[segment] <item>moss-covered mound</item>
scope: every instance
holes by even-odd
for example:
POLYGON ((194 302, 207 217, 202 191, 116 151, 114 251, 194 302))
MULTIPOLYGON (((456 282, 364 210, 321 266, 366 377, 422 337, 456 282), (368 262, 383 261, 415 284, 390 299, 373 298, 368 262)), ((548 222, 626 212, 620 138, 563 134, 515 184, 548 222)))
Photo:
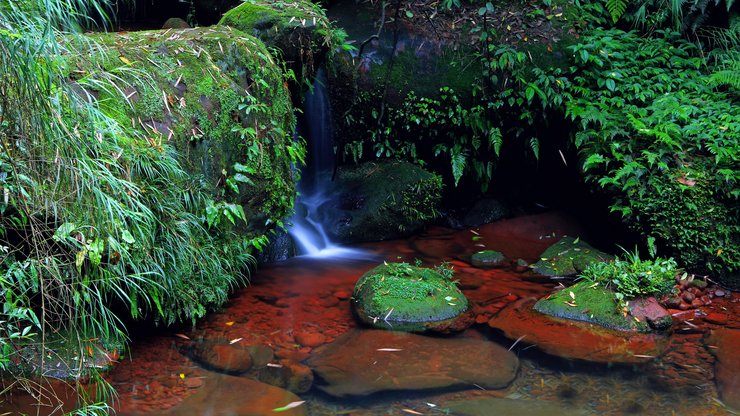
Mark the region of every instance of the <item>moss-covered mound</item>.
POLYGON ((471 257, 471 262, 473 266, 484 268, 489 267, 493 267, 501 265, 505 260, 505 256, 501 253, 497 251, 491 250, 483 250, 473 254, 471 257))
POLYGON ((334 44, 334 37, 332 26, 321 7, 307 0, 301 0, 288 2, 264 0, 248 0, 225 13, 218 25, 227 25, 258 37, 269 46, 278 49, 289 68, 293 69, 298 77, 312 78, 316 67, 334 44))
POLYGON ((442 181, 440 177, 410 163, 397 161, 381 161, 376 163, 367 163, 356 166, 346 166, 339 169, 329 194, 334 196, 322 206, 320 211, 325 215, 322 221, 326 226, 332 239, 343 242, 376 241, 404 237, 417 231, 432 220, 438 217, 438 205, 441 199, 442 181))
POLYGON ((534 306, 535 311, 555 317, 593 323, 607 328, 624 331, 636 331, 647 332, 650 328, 646 320, 637 320, 631 315, 621 313, 619 306, 612 291, 600 285, 592 284, 588 282, 579 282, 538 301, 534 306))
POLYGON ((468 300, 448 277, 433 269, 412 266, 405 263, 386 263, 370 270, 361 277, 355 287, 352 299, 353 310, 361 321, 376 328, 420 332, 428 330, 445 331, 455 327, 454 321, 468 310, 468 300))
POLYGON ((548 248, 540 255, 540 259, 533 267, 534 272, 547 276, 575 276, 586 268, 590 263, 605 261, 613 259, 613 256, 598 250, 578 238, 574 238, 569 236, 565 236, 548 248))
POLYGON ((206 28, 93 35, 93 39, 101 44, 102 52, 91 56, 69 56, 67 67, 70 80, 96 99, 103 111, 125 125, 133 125, 145 132, 153 147, 172 145, 177 152, 180 163, 196 178, 200 178, 213 193, 217 210, 222 202, 243 205, 254 237, 264 233, 266 224, 276 224, 291 211, 295 190, 291 164, 297 160, 304 150, 290 137, 295 123, 289 94, 285 86, 280 66, 258 39, 227 27, 206 28))

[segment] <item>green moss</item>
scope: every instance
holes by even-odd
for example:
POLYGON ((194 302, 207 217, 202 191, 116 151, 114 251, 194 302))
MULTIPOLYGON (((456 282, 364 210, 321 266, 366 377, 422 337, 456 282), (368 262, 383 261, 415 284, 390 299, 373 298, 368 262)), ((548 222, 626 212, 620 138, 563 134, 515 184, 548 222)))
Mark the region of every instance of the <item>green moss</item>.
POLYGON ((577 238, 565 236, 560 240, 551 246, 542 253, 538 262, 534 264, 533 271, 546 276, 574 276, 585 269, 589 264, 613 259, 613 256, 598 250, 577 238))
POLYGON ((445 321, 455 318, 468 309, 468 300, 450 279, 435 270, 413 266, 403 263, 387 263, 376 267, 363 275, 356 284, 353 294, 353 305, 361 320, 367 324, 380 328, 417 331, 426 330, 426 324, 445 321))
POLYGON ((588 282, 579 282, 570 287, 561 290, 535 303, 534 309, 541 313, 556 317, 593 323, 611 329, 627 331, 635 330, 645 332, 650 330, 647 322, 635 320, 632 316, 622 314, 613 292, 600 285, 595 285, 588 282))
POLYGON ((491 250, 484 250, 473 254, 471 257, 471 262, 473 266, 480 267, 493 267, 501 264, 505 261, 505 256, 501 253, 497 251, 491 250))

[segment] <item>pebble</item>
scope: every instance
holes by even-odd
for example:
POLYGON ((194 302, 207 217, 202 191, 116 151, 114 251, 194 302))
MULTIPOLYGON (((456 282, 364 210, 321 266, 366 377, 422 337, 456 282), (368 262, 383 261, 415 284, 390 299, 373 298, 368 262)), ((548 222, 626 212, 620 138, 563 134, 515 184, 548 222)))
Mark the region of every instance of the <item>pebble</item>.
POLYGON ((326 341, 326 337, 320 333, 310 332, 299 332, 294 335, 295 341, 302 346, 307 347, 314 348, 324 344, 326 341))
POLYGON ((714 294, 717 297, 724 297, 726 294, 723 290, 719 289, 715 291, 714 294))

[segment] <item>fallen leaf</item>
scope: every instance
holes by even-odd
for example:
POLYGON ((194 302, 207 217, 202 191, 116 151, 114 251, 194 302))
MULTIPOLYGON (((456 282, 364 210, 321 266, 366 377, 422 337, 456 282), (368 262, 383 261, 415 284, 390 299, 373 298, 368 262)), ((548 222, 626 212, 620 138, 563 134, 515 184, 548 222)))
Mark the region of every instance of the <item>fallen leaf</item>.
POLYGON ((692 179, 688 179, 684 177, 680 177, 682 178, 678 178, 677 181, 682 184, 687 186, 692 187, 696 185, 696 181, 692 179))
POLYGON ((274 412, 283 412, 297 407, 304 404, 306 402, 304 401, 295 401, 290 403, 285 406, 273 409, 274 412))
POLYGON ((128 65, 132 65, 132 62, 125 57, 123 56, 119 56, 119 59, 124 63, 128 65))
POLYGON ((403 351, 403 349, 391 348, 379 348, 381 349, 377 349, 377 351, 386 352, 394 352, 403 351))
POLYGON ((234 325, 235 322, 233 321, 229 321, 231 322, 226 322, 225 325, 230 326, 234 325))
POLYGON ((185 335, 180 333, 176 333, 175 336, 186 340, 190 340, 190 338, 185 335))
POLYGON ((405 409, 401 409, 401 411, 411 414, 416 415, 422 415, 424 414, 411 409, 403 408, 405 409))
POLYGON ((230 345, 238 342, 242 340, 244 338, 238 338, 231 340, 229 343, 230 345))

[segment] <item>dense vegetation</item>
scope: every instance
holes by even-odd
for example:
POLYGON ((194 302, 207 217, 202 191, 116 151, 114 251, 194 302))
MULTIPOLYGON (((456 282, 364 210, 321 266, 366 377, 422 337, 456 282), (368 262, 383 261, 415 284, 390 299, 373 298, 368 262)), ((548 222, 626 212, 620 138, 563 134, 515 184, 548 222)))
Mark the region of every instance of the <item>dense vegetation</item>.
MULTIPOLYGON (((476 181, 485 192, 491 183, 502 147, 526 148, 537 159, 543 141, 562 140, 549 134, 554 126, 566 126, 571 133, 566 145, 579 151, 583 177, 595 190, 610 196, 612 211, 621 215, 625 223, 644 237, 645 247, 676 258, 680 265, 698 273, 710 273, 727 284, 737 286, 740 267, 740 216, 738 183, 740 179, 740 114, 738 100, 740 73, 740 18, 729 10, 733 2, 711 4, 694 2, 546 2, 542 5, 521 4, 521 14, 532 20, 544 16, 556 27, 571 23, 571 29, 557 42, 536 44, 524 37, 512 40, 507 27, 496 20, 497 11, 510 5, 490 2, 442 2, 438 11, 474 15, 477 23, 467 26, 468 40, 477 46, 472 53, 482 65, 472 96, 444 87, 435 95, 418 96, 412 89, 398 104, 391 102, 372 105, 368 95, 358 95, 359 111, 348 115, 346 122, 366 127, 367 133, 346 141, 344 154, 355 160, 371 157, 396 157, 439 167, 438 158, 447 161, 449 182, 476 181), (703 26, 711 10, 717 22, 727 17, 724 27, 703 26)), ((404 4, 407 18, 412 18, 418 4, 404 4)), ((466 55, 457 59, 469 67, 466 55)))

